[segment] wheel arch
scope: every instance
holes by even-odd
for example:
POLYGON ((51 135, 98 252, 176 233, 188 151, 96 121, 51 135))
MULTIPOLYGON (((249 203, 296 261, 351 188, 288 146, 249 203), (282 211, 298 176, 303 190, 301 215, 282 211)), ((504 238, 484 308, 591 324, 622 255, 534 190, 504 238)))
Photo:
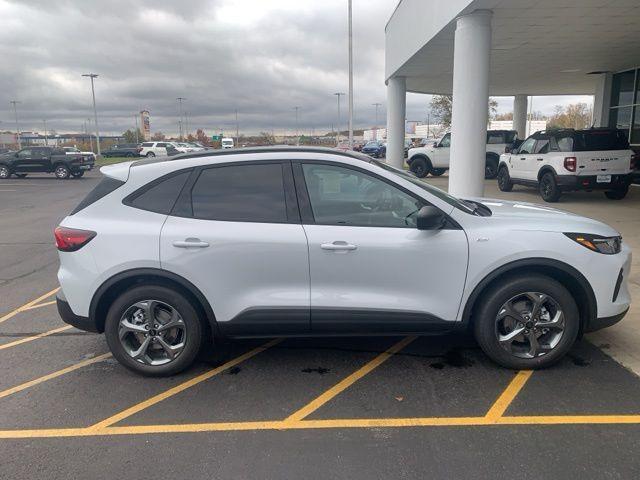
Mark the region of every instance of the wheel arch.
POLYGON ((90 318, 94 319, 98 333, 104 332, 105 321, 109 307, 115 298, 127 289, 146 284, 160 285, 175 288, 189 299, 202 317, 207 319, 208 331, 209 335, 218 336, 218 328, 216 318, 210 304, 200 290, 186 279, 174 273, 164 270, 153 268, 138 268, 121 272, 104 281, 94 294, 90 304, 89 313, 90 318))
POLYGON ((520 273, 527 274, 536 273, 548 276, 558 281, 567 289, 575 299, 580 315, 580 335, 584 332, 586 327, 597 317, 597 304, 595 295, 591 286, 586 278, 572 266, 561 261, 547 258, 531 258, 510 262, 496 269, 484 277, 475 287, 465 304, 461 321, 469 327, 473 324, 475 311, 484 292, 500 281, 520 273))
POLYGON ((544 165, 539 171, 537 175, 537 178, 538 182, 539 182, 544 174, 548 172, 552 173, 555 177, 557 177, 557 173, 553 167, 549 165, 544 165))
POLYGON ((486 152, 485 158, 488 160, 489 159, 496 160, 499 164, 500 162, 500 157, 497 153, 493 152, 486 152))
POLYGON ((427 162, 427 167, 429 168, 433 168, 433 165, 431 160, 426 153, 418 153, 410 157, 411 163, 418 159, 421 159, 427 162))

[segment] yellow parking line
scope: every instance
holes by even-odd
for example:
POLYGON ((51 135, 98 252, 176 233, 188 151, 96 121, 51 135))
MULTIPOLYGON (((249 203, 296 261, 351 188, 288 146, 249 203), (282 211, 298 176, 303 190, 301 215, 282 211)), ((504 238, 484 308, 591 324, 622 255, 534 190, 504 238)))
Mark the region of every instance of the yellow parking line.
POLYGON ((315 399, 285 419, 286 422, 296 422, 301 420, 309 415, 363 377, 385 362, 389 358, 396 353, 401 350, 418 337, 415 336, 409 336, 395 344, 387 350, 379 355, 352 374, 345 378, 328 390, 323 393, 315 399))
POLYGON ((58 291, 60 287, 54 289, 27 303, 17 308, 1 317, 0 318, 0 323, 1 323, 13 317, 19 313, 23 311, 27 310, 39 302, 45 299, 54 294, 58 291))
POLYGON ((54 329, 32 336, 28 337, 8 343, 0 345, 0 350, 6 349, 29 342, 52 335, 72 328, 72 325, 65 325, 65 326, 54 329))
POLYGON ((509 406, 524 386, 534 371, 526 371, 519 371, 510 383, 500 395, 489 410, 485 416, 489 420, 495 421, 502 417, 509 406))
POLYGON ((282 339, 275 339, 219 366, 187 381, 118 413, 89 427, 92 430, 99 430, 114 424, 128 417, 162 401, 206 380, 258 354, 264 351, 282 341, 282 339))
POLYGON ((503 425, 521 426, 536 425, 607 425, 640 424, 640 415, 561 415, 557 416, 525 416, 501 417, 496 421, 483 417, 432 417, 398 418, 344 419, 306 420, 292 422, 284 420, 270 421, 232 422, 180 424, 166 424, 95 428, 80 428, 28 429, 20 430, 0 430, 0 439, 41 438, 95 436, 132 435, 170 433, 189 433, 223 431, 293 430, 310 429, 395 428, 418 427, 464 427, 469 426, 498 428, 503 425))
POLYGON ((38 308, 54 304, 56 303, 55 299, 54 301, 51 301, 38 304, 23 308, 22 311, 24 311, 38 308))
POLYGON ((101 361, 111 357, 111 353, 107 353, 80 362, 60 370, 51 373, 30 381, 24 383, 0 392, 0 398, 3 398, 36 385, 58 377, 81 368, 101 361))

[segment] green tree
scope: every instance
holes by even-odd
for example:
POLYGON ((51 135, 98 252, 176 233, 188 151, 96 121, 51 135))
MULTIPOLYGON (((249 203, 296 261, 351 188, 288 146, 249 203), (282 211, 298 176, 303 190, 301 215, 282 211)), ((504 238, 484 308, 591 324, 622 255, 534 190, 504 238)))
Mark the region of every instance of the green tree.
POLYGON ((556 105, 554 108, 554 113, 548 120, 547 128, 551 129, 556 128, 572 128, 577 129, 586 128, 591 124, 592 118, 592 108, 585 103, 580 102, 580 103, 571 104, 566 106, 556 105))
MULTIPOLYGON (((434 95, 430 104, 430 108, 432 115, 434 115, 441 125, 448 129, 451 125, 452 111, 452 95, 434 95)), ((488 102, 487 121, 491 118, 496 115, 498 104, 496 100, 490 97, 488 102)))
POLYGON ((137 137, 136 135, 136 131, 134 130, 129 129, 123 133, 123 137, 126 143, 137 143, 144 141, 144 138, 142 133, 139 128, 138 130, 137 128, 137 137))

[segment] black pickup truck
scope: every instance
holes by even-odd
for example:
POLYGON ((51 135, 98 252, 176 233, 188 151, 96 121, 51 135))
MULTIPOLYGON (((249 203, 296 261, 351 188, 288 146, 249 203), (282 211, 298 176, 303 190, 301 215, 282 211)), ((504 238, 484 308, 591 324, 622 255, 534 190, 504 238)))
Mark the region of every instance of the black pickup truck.
POLYGON ((24 178, 30 173, 54 173, 57 178, 62 180, 71 177, 78 178, 83 176, 84 172, 92 169, 95 162, 92 156, 80 154, 69 154, 59 148, 35 146, 37 147, 27 147, 15 152, 7 153, 0 156, 0 179, 6 179, 13 175, 19 178, 24 178))

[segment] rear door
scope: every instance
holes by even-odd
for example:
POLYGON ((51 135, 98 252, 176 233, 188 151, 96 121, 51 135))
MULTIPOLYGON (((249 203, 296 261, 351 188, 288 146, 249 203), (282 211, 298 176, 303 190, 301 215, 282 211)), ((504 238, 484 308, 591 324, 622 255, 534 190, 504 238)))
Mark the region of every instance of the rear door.
POLYGON ((631 158, 633 153, 629 148, 625 133, 619 130, 601 129, 595 129, 588 131, 578 131, 575 135, 574 146, 574 155, 577 159, 578 175, 598 175, 625 174, 629 173, 631 158))
POLYGON ((467 240, 464 231, 458 228, 446 228, 436 231, 420 231, 415 226, 416 214, 426 201, 384 179, 362 169, 342 164, 320 162, 304 163, 293 164, 304 227, 309 243, 312 330, 317 333, 350 333, 421 332, 448 326, 445 322, 456 318, 464 285, 468 254, 467 240))
POLYGON ((233 336, 305 333, 309 331, 309 268, 307 240, 299 216, 290 162, 278 161, 264 162, 237 162, 196 169, 185 187, 171 215, 167 219, 161 233, 160 250, 162 268, 176 273, 187 279, 203 293, 213 308, 219 328, 225 334, 233 336))

